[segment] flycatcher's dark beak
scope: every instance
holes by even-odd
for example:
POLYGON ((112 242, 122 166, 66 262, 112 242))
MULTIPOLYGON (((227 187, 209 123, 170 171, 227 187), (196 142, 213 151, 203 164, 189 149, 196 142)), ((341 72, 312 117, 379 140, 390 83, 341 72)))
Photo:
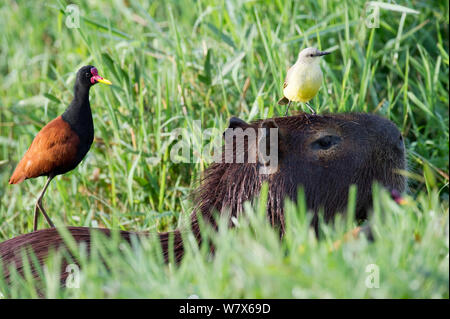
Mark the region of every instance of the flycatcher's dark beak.
POLYGON ((330 54, 331 52, 324 51, 320 51, 314 56, 322 56, 330 54))

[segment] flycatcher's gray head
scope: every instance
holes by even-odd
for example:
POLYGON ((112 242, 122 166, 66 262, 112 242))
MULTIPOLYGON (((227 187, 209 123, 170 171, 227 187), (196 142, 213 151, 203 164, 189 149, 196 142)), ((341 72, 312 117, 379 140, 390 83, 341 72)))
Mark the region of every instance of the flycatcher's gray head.
POLYGON ((321 51, 316 48, 310 47, 304 49, 299 53, 298 60, 308 63, 310 63, 314 61, 319 61, 319 58, 322 56, 329 54, 331 52, 321 51))

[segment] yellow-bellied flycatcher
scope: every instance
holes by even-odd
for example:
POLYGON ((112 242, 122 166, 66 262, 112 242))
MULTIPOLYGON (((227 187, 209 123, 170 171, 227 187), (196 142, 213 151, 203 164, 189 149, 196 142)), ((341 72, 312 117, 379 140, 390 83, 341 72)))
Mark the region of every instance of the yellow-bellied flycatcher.
POLYGON ((323 75, 319 64, 321 56, 329 54, 331 52, 320 51, 315 48, 304 48, 299 54, 296 63, 288 70, 283 88, 284 97, 278 101, 278 105, 283 105, 288 104, 285 115, 287 115, 290 104, 292 101, 297 102, 303 102, 307 104, 311 112, 315 114, 315 112, 307 102, 313 98, 317 93, 320 87, 321 87, 323 75))

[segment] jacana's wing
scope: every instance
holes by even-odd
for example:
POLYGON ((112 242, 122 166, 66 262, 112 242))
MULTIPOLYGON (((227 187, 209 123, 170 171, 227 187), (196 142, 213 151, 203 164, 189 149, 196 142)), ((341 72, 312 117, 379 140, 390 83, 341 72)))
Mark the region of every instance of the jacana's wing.
POLYGON ((70 125, 59 116, 44 126, 34 139, 31 145, 17 166, 9 181, 10 184, 16 184, 21 182, 26 179, 46 175, 54 171, 72 167, 76 158, 77 150, 80 140, 76 133, 71 129, 70 125))

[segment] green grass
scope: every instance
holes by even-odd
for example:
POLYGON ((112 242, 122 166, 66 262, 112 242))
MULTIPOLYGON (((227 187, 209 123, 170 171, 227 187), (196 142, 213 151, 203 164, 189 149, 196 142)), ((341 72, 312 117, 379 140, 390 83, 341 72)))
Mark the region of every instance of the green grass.
MULTIPOLYGON (((8 180, 15 166, 40 128, 63 111, 71 99, 75 72, 80 66, 90 63, 115 84, 111 88, 97 85, 91 94, 96 139, 87 157, 77 169, 53 181, 44 199, 46 209, 61 225, 96 226, 137 231, 174 229, 191 210, 190 194, 207 163, 175 163, 169 160, 170 132, 178 127, 194 132, 199 119, 203 128, 225 129, 229 116, 238 116, 245 120, 281 115, 285 110, 277 106, 286 69, 294 61, 299 50, 309 45, 332 51, 323 61, 324 85, 313 102, 320 113, 356 111, 381 114, 395 122, 405 136, 409 169, 409 204, 400 208, 388 200, 381 201, 374 218, 377 240, 369 244, 363 239, 347 244, 332 254, 329 246, 350 226, 334 227, 324 226, 324 238, 317 242, 309 231, 301 208, 290 208, 286 214, 292 218, 286 241, 277 241, 272 231, 259 220, 257 234, 248 225, 222 232, 218 238, 219 250, 213 261, 193 247, 180 268, 163 266, 154 254, 156 242, 149 240, 121 257, 115 254, 111 257, 112 271, 108 273, 95 259, 84 264, 86 279, 80 289, 62 291, 52 286, 52 272, 47 275, 49 297, 185 297, 190 294, 206 297, 448 297, 448 196, 449 18, 447 1, 403 1, 399 4, 420 12, 402 17, 402 13, 382 10, 379 29, 367 29, 364 24, 364 1, 154 1, 91 1, 80 4, 82 12, 81 29, 68 29, 65 24, 65 0, 44 3, 7 0, 0 4, 0 189, 0 241, 32 231, 33 209, 36 197, 44 183, 44 178, 26 181, 19 186, 8 185, 8 180), (365 267, 371 262, 380 266, 380 289, 365 289, 365 267)), ((25 282, 12 289, 0 288, 5 297, 34 297, 31 283, 25 282)), ((201 150, 204 142, 197 133, 192 140, 193 150, 201 150)), ((117 251, 117 246, 105 244, 104 251, 117 251)))
MULTIPOLYGON (((389 193, 375 191, 375 208, 372 225, 376 240, 374 244, 363 237, 347 242, 337 249, 333 249, 333 243, 343 237, 345 231, 350 229, 343 219, 338 219, 333 227, 323 224, 321 240, 317 240, 314 232, 309 226, 310 220, 303 207, 287 204, 287 231, 283 241, 278 240, 278 234, 267 223, 263 209, 247 207, 247 217, 236 220, 237 227, 230 230, 223 219, 218 234, 207 230, 203 233, 213 240, 217 250, 214 258, 209 257, 207 247, 203 246, 199 249, 192 234, 186 234, 187 250, 184 260, 179 267, 164 265, 159 243, 156 238, 143 239, 130 247, 116 239, 106 240, 102 237, 95 237, 92 256, 89 260, 84 249, 75 250, 75 256, 80 256, 82 273, 78 288, 60 289, 58 279, 62 253, 53 254, 44 268, 39 269, 46 276, 41 288, 47 298, 186 298, 193 295, 203 298, 412 298, 448 298, 449 267, 448 262, 448 212, 442 214, 438 195, 435 191, 430 196, 420 195, 416 202, 400 207, 390 199, 389 193), (370 265, 378 266, 378 288, 367 288, 366 282, 376 283, 369 276, 373 274, 370 265)), ((8 287, 0 278, 0 290, 9 298, 33 298, 39 296, 34 281, 16 274, 12 277, 13 287, 8 287)))

